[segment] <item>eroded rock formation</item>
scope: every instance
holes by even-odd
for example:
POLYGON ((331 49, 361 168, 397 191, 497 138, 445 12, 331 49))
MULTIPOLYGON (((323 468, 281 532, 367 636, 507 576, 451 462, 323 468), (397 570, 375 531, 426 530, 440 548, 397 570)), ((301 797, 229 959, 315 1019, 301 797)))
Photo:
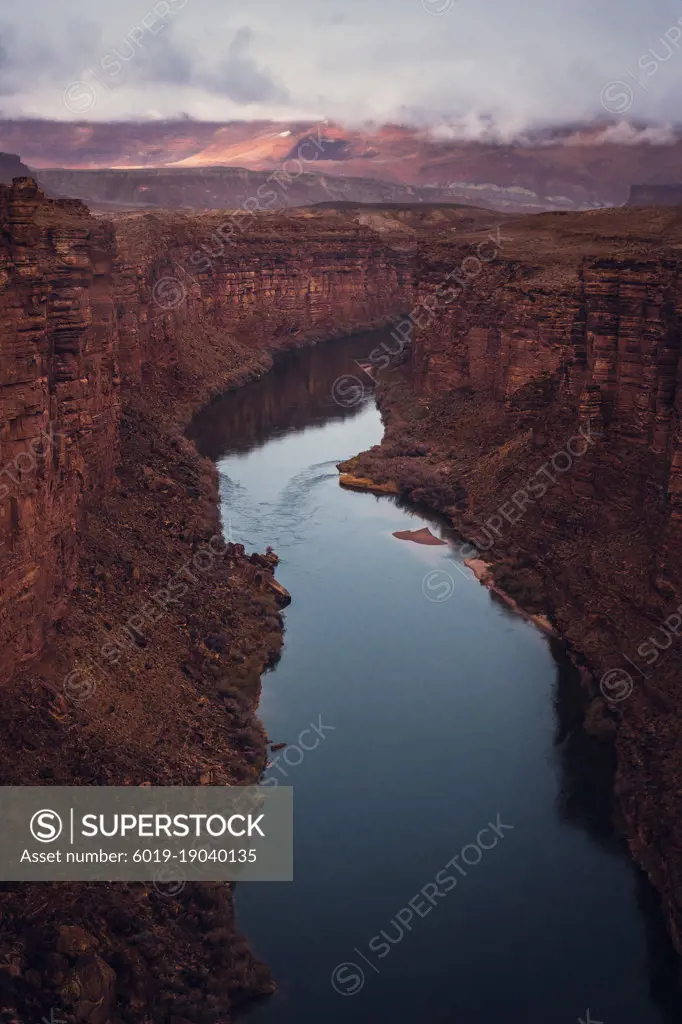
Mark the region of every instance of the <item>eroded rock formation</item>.
POLYGON ((119 407, 117 334, 113 296, 114 240, 112 226, 93 219, 79 203, 47 204, 31 179, 22 179, 12 188, 0 188, 0 218, 5 228, 0 243, 0 321, 2 325, 0 404, 0 633, 3 653, 0 680, 5 681, 23 659, 34 657, 42 648, 46 625, 60 616, 74 576, 78 553, 77 528, 84 496, 111 483, 116 462, 119 407))
POLYGON ((28 167, 22 163, 19 156, 12 153, 0 152, 0 184, 5 184, 10 185, 15 177, 19 177, 30 176, 30 172, 28 167))
MULTIPOLYGON (((288 597, 275 580, 276 555, 250 555, 220 535, 216 472, 182 435, 188 419, 210 396, 261 374, 271 365, 272 352, 384 320, 408 303, 410 279, 401 257, 387 250, 376 233, 325 214, 303 224, 274 216, 219 250, 211 240, 223 217, 145 216, 125 218, 116 225, 94 217, 77 201, 47 201, 29 179, 0 190, 0 242, 0 465, 0 630, 3 712, 0 719, 1 785, 232 784, 256 781, 265 764, 267 739, 254 713, 264 667, 277 661, 282 641, 281 607, 288 597)), ((0 892, 0 1006, 18 1021, 49 1016, 102 1024, 111 1017, 128 1022, 179 1019, 209 1024, 226 1019, 242 1001, 273 991, 273 983, 235 931, 231 887, 188 885, 174 896, 155 886, 5 884, 0 892)))
MULTIPOLYGON (((252 556, 230 543, 176 605, 159 613, 157 595, 219 532, 215 472, 181 435, 189 418, 209 397, 267 370, 274 351, 379 322, 412 307, 410 375, 391 374, 380 390, 388 427, 384 443, 346 466, 355 487, 378 483, 445 510, 491 565, 494 582, 530 612, 546 613, 571 646, 595 698, 588 718, 608 737, 617 725, 618 792, 631 847, 662 893, 674 938, 682 950, 682 832, 678 812, 682 703, 678 698, 681 523, 679 253, 682 217, 676 210, 615 210, 507 219, 491 232, 490 215, 470 212, 424 239, 419 229, 406 247, 402 222, 389 228, 333 211, 235 220, 224 215, 144 214, 101 221, 76 202, 47 202, 30 181, 0 191, 4 228, 0 246, 2 467, 9 467, 0 531, 0 638, 4 652, 4 713, 0 722, 3 784, 69 784, 245 782, 256 779, 265 762, 266 738, 254 715, 261 670, 278 657, 282 629, 272 556, 252 556), (107 639, 126 635, 124 658, 100 671, 107 639)), ((0 1001, 25 1019, 58 1006, 91 1022, 95 994, 127 1022, 176 1016, 210 1024, 273 984, 234 932, 230 889, 188 886, 177 905, 144 888, 51 886, 46 900, 35 887, 10 886, 0 894, 0 930, 7 968, 0 970, 0 1001), (89 946, 83 954, 63 951, 65 929, 82 928, 89 946)))
POLYGON ((118 458, 118 430, 121 396, 119 369, 129 390, 154 383, 176 402, 164 410, 167 422, 183 423, 209 396, 266 369, 271 351, 383 321, 407 302, 408 276, 369 230, 320 216, 311 231, 306 222, 273 218, 228 244, 213 239, 224 218, 151 215, 120 220, 118 243, 111 222, 93 218, 78 201, 48 201, 28 179, 0 192, 0 215, 8 227, 0 249, 0 317, 3 326, 2 381, 0 388, 0 539, 0 639, 3 646, 2 679, 10 677, 17 663, 40 652, 49 624, 60 617, 75 574, 81 507, 90 492, 111 487, 118 458))
POLYGON ((614 210, 504 220, 495 248, 482 232, 473 232, 454 245, 422 245, 416 272, 420 303, 413 312, 409 376, 389 375, 379 397, 389 425, 382 445, 344 464, 343 471, 396 487, 400 492, 447 513, 469 543, 462 545, 463 557, 479 555, 492 565, 491 580, 529 612, 546 613, 576 654, 595 701, 591 716, 618 725, 618 793, 631 848, 663 894, 674 939, 682 952, 682 835, 677 798, 681 768, 682 705, 678 694, 682 648, 682 576, 680 415, 682 408, 679 245, 682 229, 679 210, 614 210))

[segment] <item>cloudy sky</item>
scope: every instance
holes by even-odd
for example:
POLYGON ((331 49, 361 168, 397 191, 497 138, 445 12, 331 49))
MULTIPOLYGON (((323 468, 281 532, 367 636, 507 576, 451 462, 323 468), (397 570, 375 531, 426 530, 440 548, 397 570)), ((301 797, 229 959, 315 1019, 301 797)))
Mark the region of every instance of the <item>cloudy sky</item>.
POLYGON ((443 130, 474 135, 492 124, 503 134, 511 135, 531 124, 579 119, 605 113, 665 122, 682 119, 682 4, 677 0, 248 0, 21 0, 0 12, 0 116, 37 116, 107 120, 185 115, 203 119, 327 117, 349 120, 430 120, 443 130))

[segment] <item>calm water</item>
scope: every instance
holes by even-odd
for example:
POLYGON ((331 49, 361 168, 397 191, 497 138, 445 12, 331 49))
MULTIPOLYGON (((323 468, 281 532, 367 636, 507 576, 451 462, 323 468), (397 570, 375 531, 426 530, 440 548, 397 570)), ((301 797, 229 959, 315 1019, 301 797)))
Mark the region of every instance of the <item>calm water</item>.
MULTIPOLYGON (((580 1017, 610 1024, 654 1024, 682 1020, 670 950, 653 895, 611 828, 609 751, 580 731, 582 698, 573 674, 542 635, 491 598, 458 561, 453 537, 444 525, 386 499, 341 490, 335 463, 379 442, 383 429, 372 398, 343 410, 331 400, 333 381, 356 368, 382 338, 375 332, 285 356, 262 381, 219 399, 194 422, 190 435, 219 466, 225 530, 252 551, 272 545, 281 557, 278 579, 292 592, 282 661, 264 680, 260 713, 272 741, 291 744, 266 776, 295 788, 296 839, 294 884, 241 884, 237 898, 240 925, 258 954, 268 961, 281 991, 250 1014, 252 1024, 447 1022, 451 1024, 575 1024, 580 1017), (449 542, 447 547, 426 547, 395 539, 392 531, 426 526, 449 542), (480 832, 499 818, 498 833, 480 832)), ((340 395, 353 394, 345 381, 340 395)))

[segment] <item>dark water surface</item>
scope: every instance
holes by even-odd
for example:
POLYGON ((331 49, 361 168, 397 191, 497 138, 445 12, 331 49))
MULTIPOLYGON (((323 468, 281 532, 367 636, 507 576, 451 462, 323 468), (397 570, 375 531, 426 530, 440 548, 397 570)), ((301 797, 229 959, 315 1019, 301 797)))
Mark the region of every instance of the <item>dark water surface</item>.
MULTIPOLYGON (((364 359, 383 337, 375 331, 285 356, 265 379, 215 401, 194 423, 190 434, 219 467, 225 531, 252 551, 272 545, 281 558, 277 579, 292 592, 282 661, 264 680, 260 713, 272 741, 291 744, 266 776, 295 788, 295 883, 241 884, 236 893, 240 926, 279 982, 279 994, 253 1011, 249 1021, 265 1024, 415 1022, 459 1024, 577 1024, 579 1018, 613 1024, 657 1024, 682 1020, 671 951, 653 895, 610 826, 610 753, 580 730, 582 697, 570 668, 539 632, 496 602, 459 562, 453 537, 445 526, 389 499, 341 490, 335 463, 379 442, 383 429, 372 398, 344 409, 331 399, 335 379, 348 373, 363 377, 353 359, 364 359), (449 542, 447 547, 426 547, 395 539, 392 532, 426 525, 449 542)), ((335 392, 344 400, 353 399, 352 382, 344 380, 335 392)))

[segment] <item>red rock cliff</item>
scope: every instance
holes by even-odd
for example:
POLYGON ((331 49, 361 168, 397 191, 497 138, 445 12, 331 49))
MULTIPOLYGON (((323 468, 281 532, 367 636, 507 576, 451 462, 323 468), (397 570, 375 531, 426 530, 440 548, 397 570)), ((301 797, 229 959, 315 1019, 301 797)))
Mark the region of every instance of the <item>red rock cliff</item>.
MULTIPOLYGON (((506 219, 497 233, 462 224, 447 244, 423 243, 415 254, 389 248, 375 231, 332 213, 260 218, 245 230, 219 214, 122 216, 114 227, 76 203, 47 202, 29 181, 0 191, 4 230, 0 243, 0 386, 3 516, 0 532, 0 634, 3 680, 36 657, 58 623, 60 672, 68 671, 87 634, 119 625, 218 522, 211 477, 178 437, 177 428, 211 395, 266 370, 273 351, 382 320, 411 304, 410 259, 417 258, 412 379, 388 384, 381 398, 390 420, 385 444, 353 467, 447 511, 493 563, 496 581, 527 608, 546 612, 593 673, 626 669, 636 683, 625 698, 613 688, 596 697, 593 718, 606 733, 617 729, 618 791, 632 849, 663 893, 673 935, 682 948, 682 831, 676 804, 682 707, 677 692, 680 647, 640 677, 625 655, 645 669, 639 647, 680 605, 680 412, 679 247, 682 219, 674 210, 620 210, 506 219), (61 621, 72 589, 69 621, 61 621)), ((262 762, 264 743, 238 690, 252 688, 266 659, 275 657, 282 626, 263 587, 271 567, 229 550, 230 592, 220 571, 177 615, 156 626, 154 660, 140 648, 127 674, 101 689, 87 714, 38 699, 37 677, 49 690, 51 652, 34 676, 24 674, 3 719, 4 783, 50 778, 67 782, 178 781, 176 751, 192 740, 181 780, 248 779, 262 762), (212 650, 201 644, 211 614, 212 650), (238 624, 228 643, 222 635, 225 621, 238 624)), ((199 949, 231 1001, 268 988, 241 947, 226 943, 226 965, 196 923, 205 913, 190 907, 191 937, 142 895, 121 914, 121 893, 98 890, 96 903, 81 897, 83 923, 104 943, 97 954, 107 1005, 133 997, 154 1018, 172 1011, 191 1016, 190 996, 171 1002, 172 978, 154 985, 161 971, 173 969, 174 950, 191 965, 199 949), (132 955, 125 935, 139 917, 147 967, 132 955), (106 963, 127 963, 115 978, 106 963)), ((34 926, 50 955, 74 921, 67 887, 34 926)), ((19 962, 26 957, 26 897, 10 892, 11 943, 19 962)), ((229 896, 217 896, 210 920, 230 920, 229 896)), ((33 1010, 31 990, 16 984, 16 1006, 33 1010)))
POLYGON ((126 388, 157 386, 167 397, 165 417, 180 424, 213 394, 266 369, 273 350, 384 321, 399 309, 408 307, 408 273, 372 231, 330 216, 263 218, 264 226, 231 225, 224 215, 151 215, 122 218, 116 225, 94 217, 77 201, 48 201, 28 178, 0 189, 0 216, 5 227, 0 242, 0 322, 3 328, 0 361, 0 604, 1 680, 9 678, 18 664, 39 654, 49 626, 62 616, 77 566, 79 524, 90 493, 111 486, 117 461, 121 396, 120 365, 126 388), (227 222, 221 240, 215 231, 227 222))
POLYGON ((42 646, 46 624, 62 614, 78 555, 77 525, 85 496, 110 482, 116 460, 119 406, 118 349, 112 286, 116 257, 112 226, 95 220, 80 203, 46 203, 32 181, 22 178, 13 188, 0 187, 0 218, 4 227, 0 241, 0 319, 2 335, 0 362, 0 642, 3 651, 0 679, 8 679, 18 662, 36 655, 42 646))
POLYGON ((682 951, 682 828, 677 800, 681 772, 682 703, 678 695, 682 644, 682 459, 680 431, 682 408, 680 210, 622 210, 505 219, 498 235, 472 231, 452 244, 422 246, 415 271, 420 301, 411 314, 413 342, 406 379, 388 378, 379 397, 389 422, 383 445, 344 464, 344 471, 385 484, 448 513, 470 544, 462 546, 465 557, 478 553, 491 564, 494 583, 530 612, 548 614, 558 633, 569 641, 594 698, 587 722, 605 736, 617 732, 618 770, 616 785, 631 847, 662 893, 673 936, 682 951))
MULTIPOLYGON (((637 608, 650 607, 653 593, 671 601, 677 594, 682 549, 680 495, 680 413, 681 409, 680 266, 676 249, 682 229, 680 214, 609 211, 581 217, 542 217, 511 220, 503 225, 499 251, 488 264, 471 262, 473 243, 428 252, 417 270, 419 300, 432 308, 418 314, 411 360, 415 385, 427 402, 453 418, 451 443, 466 432, 471 409, 486 410, 477 427, 473 451, 462 450, 463 468, 461 483, 469 495, 468 512, 479 521, 512 495, 504 481, 531 469, 533 453, 548 454, 581 429, 591 437, 584 456, 573 457, 570 471, 556 471, 545 501, 527 503, 522 522, 536 517, 546 548, 556 527, 556 545, 567 531, 564 520, 572 515, 599 520, 605 529, 596 541, 602 551, 627 537, 622 560, 582 572, 611 579, 622 569, 626 599, 637 608), (632 549, 633 528, 646 554, 641 568, 647 583, 631 577, 637 556, 632 549), (496 452, 494 467, 484 458, 503 438, 506 450, 496 452), (456 297, 449 302, 443 284, 448 275, 456 297)), ((513 545, 513 525, 507 522, 509 539, 498 538, 500 546, 513 545)))
MULTIPOLYGON (((403 261, 371 231, 334 214, 271 217, 235 228, 240 244, 215 243, 214 231, 231 228, 225 216, 150 215, 124 218, 115 225, 93 217, 80 203, 47 201, 26 179, 0 191, 3 233, 0 239, 0 465, 3 483, 0 528, 0 631, 3 714, 0 718, 0 785, 241 784, 257 780, 266 763, 267 737, 255 715, 261 672, 278 659, 284 629, 280 610, 288 597, 274 579, 276 554, 252 555, 220 538, 217 474, 182 435, 187 419, 212 395, 266 371, 275 351, 385 320, 408 303, 410 280, 403 261), (169 580, 195 566, 177 601, 166 603, 169 580)), ((274 990, 266 967, 256 962, 235 929, 231 887, 188 884, 170 900, 152 885, 15 885, 0 886, 0 1006, 14 1019, 37 1020, 51 1006, 68 1019, 185 1020, 201 1024, 230 1019, 237 1005, 274 990)))
MULTIPOLYGON (((116 224, 123 265, 121 311, 123 328, 122 367, 132 380, 139 377, 145 367, 176 366, 191 338, 207 328, 220 347, 226 335, 255 355, 385 321, 399 310, 409 308, 412 280, 407 257, 384 246, 376 233, 355 223, 353 219, 301 212, 284 217, 217 214, 192 215, 170 214, 118 217, 116 224)), ((213 381, 214 387, 230 384, 235 367, 226 362, 221 380, 213 381)))

